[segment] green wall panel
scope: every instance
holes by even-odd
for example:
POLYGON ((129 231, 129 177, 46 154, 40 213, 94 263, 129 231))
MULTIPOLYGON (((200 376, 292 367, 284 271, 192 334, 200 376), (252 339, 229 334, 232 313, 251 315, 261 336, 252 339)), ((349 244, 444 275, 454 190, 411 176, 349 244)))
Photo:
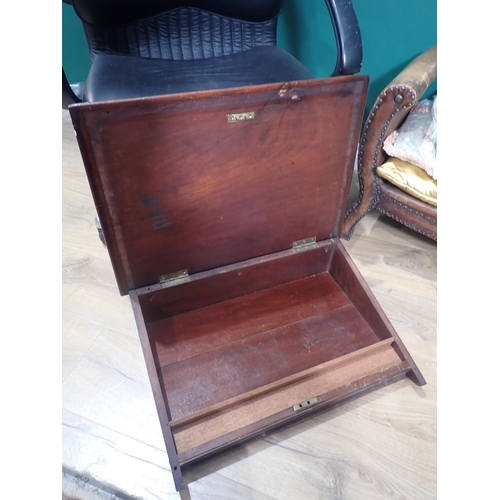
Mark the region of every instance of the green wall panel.
MULTIPOLYGON (((371 107, 380 92, 414 57, 437 43, 437 0, 420 0, 416 2, 404 2, 400 0, 352 0, 358 19, 363 45, 363 64, 361 73, 370 75, 370 85, 367 100, 367 108, 371 107)), ((317 77, 327 77, 334 68, 336 57, 336 48, 334 35, 328 11, 324 1, 319 0, 287 0, 278 31, 279 45, 293 54, 317 77)), ((435 92, 435 84, 428 93, 435 92)))
MULTIPOLYGON (((371 107, 380 91, 418 54, 437 43, 437 0, 420 0, 416 2, 404 2, 400 0, 353 0, 361 31, 364 55, 361 73, 370 75, 370 84, 367 102, 367 109, 371 107)), ((327 8, 323 0, 287 0, 278 27, 278 45, 289 51, 303 63, 317 77, 327 77, 333 70, 336 60, 336 50, 334 34, 327 8)), ((63 49, 62 60, 68 79, 72 83, 84 81, 90 66, 90 61, 83 30, 79 20, 70 6, 62 4, 62 41, 63 49)), ((430 92, 436 91, 434 85, 430 92)))
POLYGON ((73 83, 85 81, 88 72, 90 68, 90 60, 88 48, 82 24, 71 6, 66 4, 62 4, 62 61, 65 72, 69 82, 73 83))

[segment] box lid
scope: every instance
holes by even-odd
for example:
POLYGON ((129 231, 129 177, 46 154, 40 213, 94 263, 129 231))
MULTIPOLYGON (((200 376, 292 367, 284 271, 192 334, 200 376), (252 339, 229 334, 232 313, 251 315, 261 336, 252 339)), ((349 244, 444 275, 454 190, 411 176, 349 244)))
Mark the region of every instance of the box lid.
POLYGON ((184 270, 191 274, 291 248, 294 241, 314 237, 318 240, 339 236, 344 218, 369 77, 360 75, 229 89, 75 105, 70 110, 89 181, 121 294, 133 289, 158 283, 162 276, 184 270))

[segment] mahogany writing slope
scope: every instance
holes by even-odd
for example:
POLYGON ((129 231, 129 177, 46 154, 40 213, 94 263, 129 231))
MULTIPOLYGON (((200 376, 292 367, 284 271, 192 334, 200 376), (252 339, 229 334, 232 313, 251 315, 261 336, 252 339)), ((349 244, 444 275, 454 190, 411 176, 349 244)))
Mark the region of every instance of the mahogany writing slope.
POLYGON ((76 105, 69 108, 120 292, 130 295, 176 488, 183 489, 182 469, 232 446, 351 399, 408 375, 420 386, 426 382, 338 238, 343 224, 369 77, 360 75, 76 105))

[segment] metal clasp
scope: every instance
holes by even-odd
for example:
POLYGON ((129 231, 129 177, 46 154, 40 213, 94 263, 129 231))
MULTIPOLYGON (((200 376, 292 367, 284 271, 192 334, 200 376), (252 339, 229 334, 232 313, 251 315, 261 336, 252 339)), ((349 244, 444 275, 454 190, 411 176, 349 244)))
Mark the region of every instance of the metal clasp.
POLYGON ((303 410, 312 406, 318 403, 319 403, 319 399, 316 397, 314 397, 307 400, 293 406, 293 410, 297 412, 303 410))

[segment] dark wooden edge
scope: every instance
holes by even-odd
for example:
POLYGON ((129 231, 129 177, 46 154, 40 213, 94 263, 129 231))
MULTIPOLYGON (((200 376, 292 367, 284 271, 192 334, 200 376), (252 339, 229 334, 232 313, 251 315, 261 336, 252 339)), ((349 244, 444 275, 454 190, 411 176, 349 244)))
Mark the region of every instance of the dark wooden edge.
POLYGON ((128 108, 142 108, 141 114, 152 108, 163 110, 158 107, 168 105, 170 110, 176 112, 182 107, 186 101, 195 103, 200 100, 207 100, 208 106, 210 100, 217 100, 222 97, 235 96, 240 96, 243 103, 247 100, 249 94, 258 93, 264 94, 268 93, 272 94, 280 90, 284 99, 289 99, 295 89, 299 89, 303 92, 307 89, 311 89, 334 83, 339 85, 353 81, 362 82, 367 86, 369 81, 369 75, 341 75, 332 77, 316 78, 305 80, 296 80, 285 82, 277 82, 246 86, 185 92, 152 96, 94 102, 83 102, 72 105, 69 109, 83 109, 87 111, 111 110, 116 109, 124 110, 128 108))
POLYGON ((171 419, 166 396, 163 392, 160 384, 152 351, 140 306, 138 296, 136 290, 130 290, 130 298, 138 330, 143 352, 156 406, 165 443, 171 469, 177 492, 184 488, 184 484, 171 427, 168 425, 171 419))
POLYGON ((407 361, 411 369, 409 376, 418 386, 426 385, 426 381, 394 328, 366 282, 340 240, 335 240, 337 246, 333 254, 329 272, 336 281, 370 326, 381 339, 390 337, 394 337, 394 348, 402 360, 407 361))
POLYGON ((319 396, 319 403, 312 407, 297 413, 291 407, 252 424, 227 434, 220 438, 203 444, 186 452, 179 454, 179 460, 184 470, 188 467, 219 453, 223 450, 227 450, 280 429, 291 425, 311 416, 334 408, 404 378, 410 368, 406 361, 383 372, 359 380, 351 384, 349 393, 345 395, 345 388, 341 387, 319 396))
POLYGON ((269 288, 318 274, 326 272, 329 267, 334 247, 332 240, 328 239, 318 243, 316 248, 303 252, 296 253, 291 249, 210 270, 197 273, 189 276, 189 281, 180 285, 164 288, 159 284, 141 288, 136 290, 141 304, 142 312, 146 325, 174 315, 180 314, 269 288), (150 300, 152 296, 156 297, 154 301, 150 300))
MULTIPOLYGON (((84 110, 79 103, 68 107, 73 124, 88 180, 95 207, 101 224, 109 227, 113 226, 108 204, 107 204, 100 176, 96 167, 96 161, 92 144, 92 140, 88 132, 90 128, 86 125, 84 110)), ((128 291, 126 275, 122 258, 120 254, 114 231, 110 231, 106 236, 106 245, 117 282, 119 290, 121 295, 126 295, 128 291)))
MULTIPOLYGON (((190 276, 189 283, 193 283, 218 276, 227 275, 232 272, 268 264, 272 264, 277 261, 289 258, 296 259, 307 259, 313 251, 319 255, 315 261, 308 264, 308 273, 302 272, 299 273, 290 280, 300 279, 316 273, 325 272, 327 268, 325 264, 331 260, 333 244, 334 239, 329 238, 318 242, 316 247, 306 252, 295 252, 292 248, 280 251, 267 255, 255 257, 244 261, 226 265, 218 268, 199 272, 190 276)), ((145 296, 162 290, 162 285, 158 283, 150 286, 141 287, 136 290, 139 296, 145 296)), ((276 281, 267 285, 270 287, 275 286, 283 280, 282 276, 277 276, 276 281)), ((251 291, 262 290, 260 285, 251 291)), ((165 291, 170 289, 165 287, 165 291)), ((232 297, 238 296, 234 294, 232 297)))
MULTIPOLYGON (((351 155, 349 158, 349 162, 350 168, 344 169, 344 175, 341 182, 343 187, 341 192, 342 200, 339 206, 338 213, 336 214, 335 227, 338 228, 338 233, 332 234, 332 236, 338 237, 342 236, 345 222, 345 214, 347 210, 350 189, 354 172, 354 167, 356 159, 356 147, 351 147, 351 155)), ((363 112, 361 111, 358 115, 354 130, 358 131, 352 140, 356 143, 359 142, 363 118, 363 112)), ((365 84, 361 99, 361 104, 360 111, 365 109, 369 78, 367 78, 364 83, 365 84)))
POLYGON ((383 200, 393 203, 392 209, 388 211, 388 205, 380 206, 380 211, 400 222, 405 221, 406 226, 437 241, 437 228, 433 231, 425 229, 429 222, 427 217, 437 220, 437 209, 429 204, 428 213, 422 209, 417 212, 426 214, 422 217, 405 218, 411 213, 398 205, 399 201, 392 197, 395 189, 407 200, 406 205, 411 208, 413 203, 420 206, 421 201, 414 202, 412 196, 396 188, 386 189, 387 184, 378 177, 376 170, 387 158, 382 148, 384 141, 391 133, 399 128, 411 110, 437 76, 437 47, 432 47, 413 60, 379 95, 369 114, 362 131, 358 152, 358 169, 359 189, 358 198, 346 214, 341 236, 349 241, 357 223, 371 210, 378 209, 383 200))

